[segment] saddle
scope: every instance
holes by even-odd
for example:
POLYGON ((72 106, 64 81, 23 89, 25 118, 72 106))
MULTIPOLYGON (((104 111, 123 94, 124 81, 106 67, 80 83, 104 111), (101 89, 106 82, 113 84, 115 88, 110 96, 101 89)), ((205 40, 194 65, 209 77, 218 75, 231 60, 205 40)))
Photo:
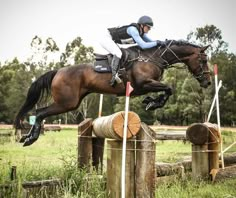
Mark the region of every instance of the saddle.
MULTIPOLYGON (((94 71, 101 73, 111 73, 111 63, 113 56, 114 55, 110 54, 104 55, 95 53, 95 61, 93 67, 94 71)), ((122 47, 121 52, 122 50, 122 56, 120 62, 118 74, 119 72, 119 71, 123 70, 127 71, 128 70, 132 67, 133 63, 132 59, 134 59, 138 57, 138 52, 131 51, 127 49, 123 49, 122 47)))

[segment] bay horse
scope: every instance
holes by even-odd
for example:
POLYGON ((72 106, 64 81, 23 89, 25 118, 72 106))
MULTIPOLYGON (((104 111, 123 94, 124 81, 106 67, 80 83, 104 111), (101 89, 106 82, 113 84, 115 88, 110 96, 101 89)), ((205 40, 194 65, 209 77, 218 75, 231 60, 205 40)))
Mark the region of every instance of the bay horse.
MULTIPOLYGON (((22 126, 22 122, 27 113, 31 110, 42 97, 45 90, 48 96, 51 93, 53 101, 50 105, 42 108, 36 109, 36 119, 34 124, 27 135, 23 136, 20 141, 24 146, 28 146, 35 142, 38 138, 40 133, 41 125, 42 120, 46 117, 63 113, 74 110, 79 106, 84 97, 91 93, 114 94, 118 96, 124 96, 126 92, 126 88, 125 83, 118 84, 114 87, 110 86, 109 82, 111 78, 111 73, 99 73, 94 70, 94 64, 89 64, 91 63, 65 67, 58 70, 50 71, 39 77, 36 81, 32 83, 28 91, 26 99, 23 105, 17 114, 14 125, 16 129, 20 129, 22 126)), ((160 82, 164 71, 176 63, 182 63, 187 66, 188 70, 199 83, 201 87, 206 88, 211 84, 211 81, 209 69, 207 62, 207 56, 205 52, 208 46, 202 47, 183 41, 167 40, 165 46, 166 47, 155 47, 148 49, 142 50, 137 46, 121 50, 131 55, 125 62, 131 64, 123 77, 123 82, 130 81, 134 89, 130 96, 138 96, 146 94, 150 92, 163 92, 162 96, 155 98, 148 97, 142 102, 147 105, 147 109, 151 109, 160 108, 164 106, 169 97, 172 93, 172 89, 167 85, 160 82)))

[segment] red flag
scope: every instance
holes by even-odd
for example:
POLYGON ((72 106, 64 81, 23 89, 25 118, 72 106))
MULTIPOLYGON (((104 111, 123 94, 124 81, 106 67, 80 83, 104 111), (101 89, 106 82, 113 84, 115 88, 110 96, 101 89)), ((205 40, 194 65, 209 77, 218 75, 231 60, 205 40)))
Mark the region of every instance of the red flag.
POLYGON ((214 74, 217 75, 218 75, 218 68, 216 63, 214 66, 214 74))
POLYGON ((131 82, 127 82, 126 89, 126 96, 130 96, 130 94, 133 90, 133 88, 130 83, 131 82))

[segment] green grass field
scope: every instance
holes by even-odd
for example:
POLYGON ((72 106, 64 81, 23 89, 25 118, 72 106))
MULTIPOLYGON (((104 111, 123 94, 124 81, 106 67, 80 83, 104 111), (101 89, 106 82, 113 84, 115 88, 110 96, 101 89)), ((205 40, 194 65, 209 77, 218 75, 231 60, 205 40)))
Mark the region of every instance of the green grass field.
MULTIPOLYGON (((87 174, 82 170, 77 170, 77 129, 64 129, 60 132, 46 132, 46 134, 41 136, 32 146, 24 147, 19 143, 15 143, 13 137, 10 142, 5 142, 1 140, 0 145, 0 184, 10 183, 10 171, 12 166, 17 166, 17 182, 46 179, 59 178, 65 181, 58 191, 57 197, 64 197, 68 198, 77 197, 106 197, 104 183, 97 179, 87 182, 87 174)), ((236 197, 236 192, 235 187, 236 183, 235 179, 225 181, 220 183, 212 184, 209 182, 204 182, 196 183, 187 178, 181 181, 177 179, 175 182, 165 183, 156 188, 156 198, 177 197, 183 198, 196 197, 226 197, 236 197)), ((191 146, 188 142, 184 143, 181 141, 159 141, 156 148, 157 152, 156 157, 158 161, 167 162, 173 162, 180 161, 191 156, 191 146)), ((228 146, 235 138, 236 133, 229 131, 224 131, 223 133, 224 147, 228 146)), ((236 152, 236 145, 229 150, 229 152, 236 152)), ((21 197, 20 190, 16 196, 21 197)), ((7 131, 1 129, 0 134, 7 131)))

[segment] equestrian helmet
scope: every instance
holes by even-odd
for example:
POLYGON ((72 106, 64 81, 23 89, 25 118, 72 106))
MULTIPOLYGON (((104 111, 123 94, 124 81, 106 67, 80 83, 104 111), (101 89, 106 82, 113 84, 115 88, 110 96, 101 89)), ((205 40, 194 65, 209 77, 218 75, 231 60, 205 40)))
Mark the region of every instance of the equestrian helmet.
POLYGON ((153 25, 153 21, 151 17, 147 16, 143 16, 139 18, 138 23, 138 24, 142 24, 146 25, 150 27, 153 27, 154 23, 153 25))

